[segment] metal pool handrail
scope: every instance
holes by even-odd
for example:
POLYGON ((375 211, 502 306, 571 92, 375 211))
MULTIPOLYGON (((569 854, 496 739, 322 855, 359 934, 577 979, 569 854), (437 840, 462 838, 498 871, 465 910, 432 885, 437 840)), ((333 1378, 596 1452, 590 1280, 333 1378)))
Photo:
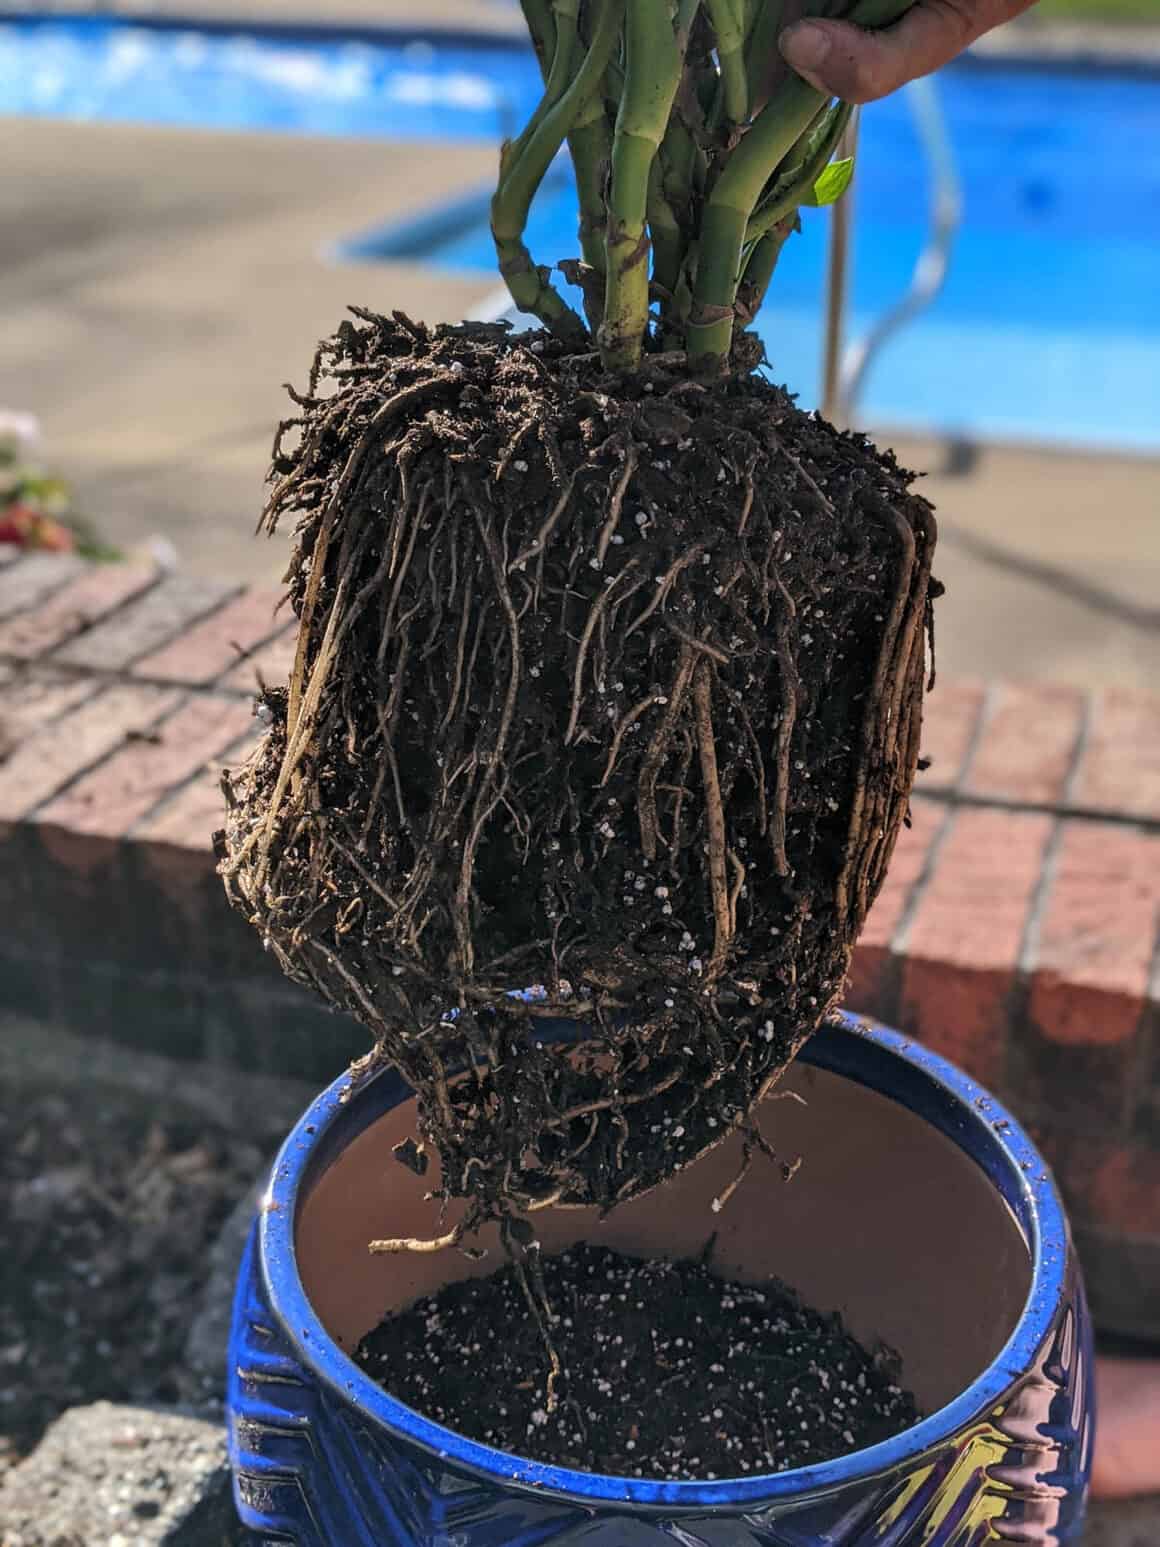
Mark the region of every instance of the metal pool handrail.
MULTIPOLYGON (((956 233, 961 223, 963 202, 961 186, 935 83, 928 77, 909 82, 905 90, 931 174, 931 228, 928 240, 917 260, 909 288, 899 301, 843 352, 843 337, 851 222, 850 193, 833 209, 827 278, 826 321, 822 377, 823 384, 822 411, 835 424, 849 423, 872 361, 889 338, 935 299, 945 283, 956 233)), ((842 154, 852 154, 856 125, 855 116, 842 154)))

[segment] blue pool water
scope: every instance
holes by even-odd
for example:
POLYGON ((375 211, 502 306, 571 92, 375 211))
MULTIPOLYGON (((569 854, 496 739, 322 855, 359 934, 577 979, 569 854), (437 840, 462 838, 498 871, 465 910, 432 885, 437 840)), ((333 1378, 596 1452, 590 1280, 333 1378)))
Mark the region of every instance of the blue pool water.
MULTIPOLYGON (((1143 71, 1072 71, 972 61, 941 72, 938 89, 963 190, 964 216, 947 285, 933 306, 886 345, 866 381, 859 418, 889 427, 1149 450, 1160 450, 1160 77, 1143 71)), ((518 126, 538 97, 539 76, 529 50, 496 39, 294 33, 129 24, 124 21, 31 18, 0 22, 0 113, 398 139, 492 140, 518 126)), ((854 277, 849 331, 859 333, 903 292, 923 243, 928 203, 925 164, 907 100, 898 95, 865 111, 855 187, 854 277)), ((775 374, 811 404, 817 397, 826 216, 806 211, 803 231, 787 248, 760 323, 775 374)), ((367 230, 338 245, 348 258, 420 257, 447 270, 494 272, 484 188, 418 222, 384 227, 369 208, 367 230)), ((539 262, 576 252, 574 199, 561 168, 535 210, 528 237, 539 262)))
POLYGON ((369 35, 141 23, 98 17, 0 19, 0 113, 197 127, 398 138, 492 139, 515 131, 538 97, 539 71, 529 50, 484 38, 431 38, 391 32, 369 35))

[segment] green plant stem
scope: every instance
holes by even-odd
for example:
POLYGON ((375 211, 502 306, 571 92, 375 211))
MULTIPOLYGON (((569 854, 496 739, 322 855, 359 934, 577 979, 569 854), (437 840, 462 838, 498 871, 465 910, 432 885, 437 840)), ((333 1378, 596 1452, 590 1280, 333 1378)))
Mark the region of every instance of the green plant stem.
POLYGON ((606 251, 606 282, 604 316, 598 340, 605 365, 610 369, 631 369, 639 363, 648 319, 649 247, 646 223, 650 171, 667 128, 680 79, 683 60, 671 20, 668 0, 629 0, 625 28, 625 84, 613 137, 606 251))
MULTIPOLYGON (((567 140, 572 159, 580 205, 579 235, 583 260, 599 272, 603 272, 605 215, 604 187, 610 143, 610 132, 605 110, 602 85, 598 85, 578 114, 567 140)), ((521 0, 521 6, 546 86, 552 69, 556 36, 556 27, 551 0, 521 0)), ((593 330, 598 326, 600 318, 589 315, 589 323, 593 330)), ((542 120, 543 101, 538 116, 542 120)))
POLYGON ((521 7, 540 66, 542 76, 546 84, 550 72, 555 50, 555 25, 550 0, 521 0, 521 7))
POLYGON ((672 305, 681 277, 685 252, 684 235, 664 190, 664 172, 661 155, 657 154, 650 167, 647 201, 648 226, 653 252, 653 280, 662 293, 661 300, 662 327, 668 328, 672 305))
POLYGON ((809 125, 826 99, 822 94, 795 75, 789 79, 730 156, 708 198, 703 212, 700 253, 687 345, 691 368, 699 375, 717 374, 727 365, 732 343, 734 308, 747 226, 766 183, 809 125))
POLYGON ((756 243, 804 201, 806 195, 828 164, 852 114, 851 105, 841 102, 826 113, 817 128, 805 138, 802 155, 775 183, 769 195, 756 209, 747 226, 745 240, 746 248, 756 243))
POLYGON ((736 125, 744 123, 748 115, 748 87, 744 49, 745 42, 741 0, 704 0, 716 39, 724 113, 729 121, 736 125))
MULTIPOLYGON (((583 322, 550 283, 550 271, 536 267, 523 239, 530 204, 552 161, 603 76, 619 33, 624 0, 598 0, 599 9, 588 49, 563 96, 535 120, 513 146, 507 147, 501 161, 501 179, 491 207, 491 223, 500 271, 518 308, 535 316, 560 337, 579 340, 587 336, 583 322)), ((557 23, 557 55, 565 44, 557 23)))
POLYGON ((672 115, 662 144, 665 169, 665 185, 666 195, 675 208, 691 214, 694 191, 703 186, 708 164, 707 158, 682 118, 678 107, 672 115))
MULTIPOLYGON (((599 83, 580 111, 567 140, 572 159, 580 207, 579 236, 583 260, 599 273, 603 272, 604 258, 605 206, 604 189, 611 138, 603 97, 603 83, 599 83)), ((556 37, 556 25, 550 0, 520 0, 546 85, 551 71, 556 37)), ((595 331, 601 319, 598 308, 594 316, 588 304, 592 286, 585 290, 585 304, 590 328, 595 331)))
MULTIPOLYGON (((583 322, 552 285, 551 270, 535 265, 524 241, 530 204, 565 139, 571 150, 580 202, 581 263, 562 265, 584 290, 586 314, 608 369, 630 370, 639 365, 649 328, 650 256, 661 305, 659 332, 666 348, 684 347, 694 374, 709 376, 728 368, 736 323, 753 317, 802 202, 831 201, 848 180, 848 167, 824 172, 850 112, 786 69, 776 47, 782 25, 802 8, 785 0, 520 0, 544 75, 544 93, 526 128, 502 150, 499 185, 492 203, 492 228, 501 271, 517 305, 569 341, 588 337, 583 322)), ((855 0, 845 18, 870 29, 896 21, 912 0, 855 0)), ((841 14, 843 0, 803 0, 807 13, 841 14)))
MULTIPOLYGON (((680 84, 662 144, 661 156, 664 166, 664 189, 666 197, 679 217, 683 212, 688 218, 692 209, 693 191, 697 184, 698 174, 705 170, 707 161, 681 115, 680 84)), ((693 26, 700 8, 701 0, 679 0, 676 27, 676 37, 683 68, 688 68, 688 50, 693 26)))
POLYGON ((795 208, 786 215, 757 241, 750 252, 739 289, 736 309, 738 320, 747 327, 756 316, 762 305, 785 243, 799 226, 798 214, 795 208))
POLYGON ((544 93, 531 118, 515 141, 501 150, 501 182, 504 175, 504 162, 517 160, 552 110, 561 101, 573 80, 578 39, 579 0, 552 0, 551 10, 553 42, 551 62, 544 93))
MULTIPOLYGON (((732 345, 737 293, 750 220, 766 186, 825 105, 826 97, 793 73, 781 85, 727 160, 707 199, 702 218, 700 252, 692 312, 687 332, 687 350, 693 372, 708 377, 726 369, 732 345)), ((866 27, 882 26, 896 20, 908 7, 911 0, 862 0, 847 13, 849 20, 866 27)), ((753 48, 759 28, 755 26, 753 48)))
POLYGON ((676 28, 678 44, 683 54, 686 50, 693 23, 700 8, 701 0, 679 0, 677 9, 676 28))
POLYGON ((611 135, 603 98, 603 87, 599 85, 582 109, 568 137, 579 200, 580 214, 579 234, 583 260, 600 273, 604 272, 607 217, 605 185, 608 174, 611 149, 611 135))
POLYGON ((780 67, 780 56, 777 46, 777 39, 783 25, 783 0, 766 0, 757 9, 746 46, 747 90, 751 115, 755 115, 766 107, 780 67))

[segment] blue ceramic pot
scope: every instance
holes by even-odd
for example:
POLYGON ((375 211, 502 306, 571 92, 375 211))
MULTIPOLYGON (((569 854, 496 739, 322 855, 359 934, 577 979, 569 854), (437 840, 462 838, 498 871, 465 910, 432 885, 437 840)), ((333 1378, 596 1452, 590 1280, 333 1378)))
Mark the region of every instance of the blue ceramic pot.
MULTIPOLYGON (((532 1463, 463 1438, 396 1402, 357 1368, 318 1314, 362 1271, 365 1250, 315 1276, 309 1295, 301 1268, 304 1211, 328 1175, 410 1098, 393 1073, 334 1083, 303 1116, 276 1162, 270 1189, 241 1266, 232 1324, 228 1400, 231 1463, 240 1518, 266 1541, 313 1547, 663 1547, 976 1547, 991 1542, 1077 1543, 1082 1527, 1094 1425, 1091 1337, 1081 1278, 1057 1192, 1030 1139, 996 1102, 953 1066, 894 1033, 847 1017, 811 1041, 798 1078, 871 1104, 876 1142, 859 1163, 837 1156, 837 1208, 866 1171, 897 1164, 890 1193, 860 1236, 861 1203, 823 1237, 792 1282, 825 1310, 826 1274, 882 1284, 875 1316, 891 1317, 908 1384, 927 1384, 929 1417, 894 1439, 815 1467, 729 1480, 677 1484, 574 1472, 532 1463), (921 1380, 906 1366, 907 1326, 929 1321, 921 1380), (992 1326, 1004 1282, 1017 1285, 1009 1314, 992 1326), (993 1227, 1008 1231, 1022 1265, 1006 1260, 993 1227), (926 1185, 944 1162, 953 1162, 941 1192, 926 1185)), ((758 1210, 746 1229, 768 1255, 804 1231, 778 1225, 778 1209, 819 1206, 769 1176, 753 1185, 758 1210)), ((359 1200, 339 1184, 320 1212, 336 1217, 359 1200)), ((844 1134, 853 1120, 830 1116, 824 1134, 844 1134)), ((397 1275, 410 1270, 393 1257, 375 1260, 397 1275)), ((361 1221, 350 1240, 368 1239, 361 1221)))

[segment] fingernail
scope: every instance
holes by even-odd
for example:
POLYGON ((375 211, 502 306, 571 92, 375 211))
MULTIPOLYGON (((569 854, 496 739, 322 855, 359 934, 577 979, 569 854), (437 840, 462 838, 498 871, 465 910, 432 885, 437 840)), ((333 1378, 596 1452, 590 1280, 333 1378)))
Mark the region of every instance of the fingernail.
POLYGON ((808 22, 794 23, 782 33, 779 39, 779 47, 783 56, 793 69, 804 75, 814 75, 822 69, 831 50, 831 39, 828 30, 808 22))

